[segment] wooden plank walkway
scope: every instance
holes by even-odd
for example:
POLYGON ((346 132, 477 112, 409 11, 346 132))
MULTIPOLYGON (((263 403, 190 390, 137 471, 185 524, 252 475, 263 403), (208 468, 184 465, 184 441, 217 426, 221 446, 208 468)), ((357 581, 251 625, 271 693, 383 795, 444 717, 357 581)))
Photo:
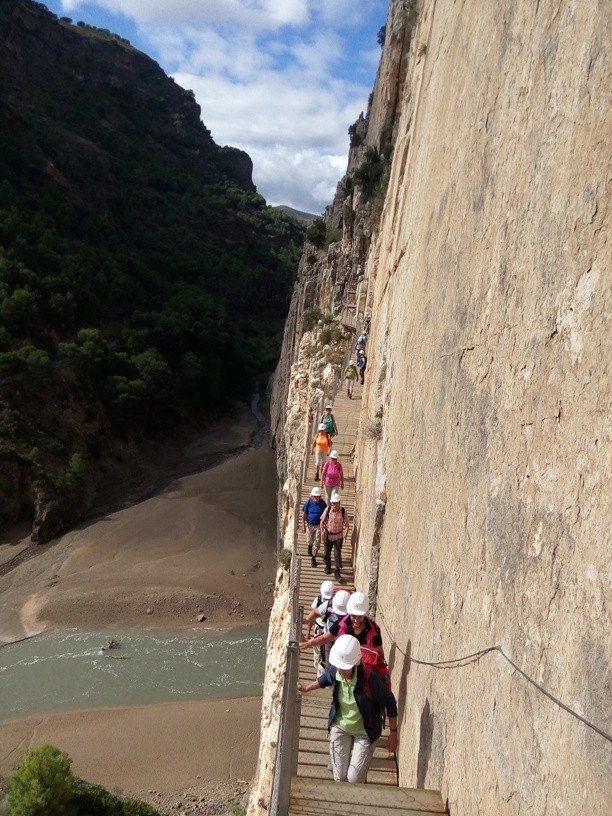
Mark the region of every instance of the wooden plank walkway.
MULTIPOLYGON (((439 792, 398 788, 396 759, 387 752, 388 731, 384 732, 375 749, 365 785, 333 782, 329 765, 327 719, 331 698, 331 688, 302 695, 297 776, 292 778, 289 816, 349 816, 397 816, 401 813, 406 816, 445 812, 439 792)), ((341 493, 351 527, 343 548, 342 587, 354 591, 353 555, 349 545, 355 510, 355 484, 352 461, 360 411, 362 385, 356 383, 352 400, 342 390, 335 398, 333 411, 339 432, 333 441, 344 470, 345 488, 341 493)), ((302 559, 299 601, 307 615, 324 579, 331 577, 324 574, 324 563, 320 551, 317 568, 313 568, 307 554, 306 537, 299 527, 298 552, 302 559)), ((300 653, 299 677, 302 682, 310 682, 316 677, 312 649, 300 653)), ((313 486, 320 485, 314 479, 314 457, 310 456, 302 490, 301 505, 306 501, 313 486)))

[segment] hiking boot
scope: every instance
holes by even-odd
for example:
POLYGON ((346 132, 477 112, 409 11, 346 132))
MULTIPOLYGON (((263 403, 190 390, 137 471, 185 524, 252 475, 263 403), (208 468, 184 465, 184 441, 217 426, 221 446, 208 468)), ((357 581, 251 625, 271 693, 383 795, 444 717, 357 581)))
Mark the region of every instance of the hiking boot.
POLYGON ((315 474, 314 479, 315 481, 319 481, 320 477, 319 476, 318 470, 315 474))
POLYGON ((309 544, 307 548, 307 550, 308 556, 312 556, 312 544, 309 544))
POLYGON ((336 581, 340 583, 342 582, 342 578, 341 575, 340 570, 336 569, 335 571, 335 575, 334 576, 336 581))
POLYGON ((331 569, 330 567, 326 565, 324 571, 325 574, 331 574, 331 569))
POLYGON ((317 566, 316 556, 312 556, 311 561, 311 566, 314 568, 318 567, 317 566))

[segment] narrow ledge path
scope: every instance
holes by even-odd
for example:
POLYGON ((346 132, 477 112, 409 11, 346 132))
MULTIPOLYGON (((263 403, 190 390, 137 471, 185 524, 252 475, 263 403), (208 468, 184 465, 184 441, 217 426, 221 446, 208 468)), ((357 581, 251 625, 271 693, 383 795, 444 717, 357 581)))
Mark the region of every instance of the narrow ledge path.
MULTIPOLYGON (((447 813, 440 792, 398 787, 397 761, 387 750, 388 729, 384 731, 376 747, 365 784, 334 783, 328 766, 329 754, 328 746, 327 719, 331 698, 331 688, 312 692, 302 697, 297 775, 291 781, 289 816, 401 816, 422 816, 447 813)), ((344 471, 345 488, 341 491, 342 501, 350 521, 349 534, 343 546, 342 588, 354 591, 353 553, 350 546, 355 510, 355 483, 352 462, 361 406, 362 385, 357 383, 351 400, 342 389, 334 400, 333 411, 339 431, 333 442, 344 471)), ((301 558, 299 602, 307 614, 320 589, 321 582, 330 576, 325 575, 321 549, 316 569, 307 554, 306 536, 299 527, 297 553, 301 558)), ((316 677, 312 649, 300 652, 299 680, 310 683, 316 677)), ((314 455, 309 457, 301 498, 301 507, 308 498, 312 487, 321 484, 315 481, 314 455)))

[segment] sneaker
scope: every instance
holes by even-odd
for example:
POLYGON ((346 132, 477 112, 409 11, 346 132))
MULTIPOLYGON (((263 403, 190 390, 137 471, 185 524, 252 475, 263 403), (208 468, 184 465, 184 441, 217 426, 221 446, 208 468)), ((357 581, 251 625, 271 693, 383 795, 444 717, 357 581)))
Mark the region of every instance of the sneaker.
POLYGON ((327 576, 327 574, 331 574, 331 568, 326 566, 324 570, 324 572, 327 576))
POLYGON ((314 568, 318 567, 317 566, 316 556, 312 556, 311 561, 311 566, 314 568))
POLYGON ((341 574, 339 570, 336 570, 335 573, 335 579, 338 583, 342 583, 342 579, 341 574))
POLYGON ((319 481, 320 477, 319 478, 319 474, 320 473, 316 472, 314 477, 315 481, 319 481))
POLYGON ((309 544, 307 548, 307 550, 308 556, 312 556, 312 544, 309 544))

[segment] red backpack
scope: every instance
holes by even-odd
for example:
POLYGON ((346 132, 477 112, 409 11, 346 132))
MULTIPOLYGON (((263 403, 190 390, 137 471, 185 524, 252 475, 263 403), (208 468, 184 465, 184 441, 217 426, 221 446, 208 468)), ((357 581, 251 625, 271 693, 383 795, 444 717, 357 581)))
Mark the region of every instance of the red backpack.
POLYGON ((365 646, 361 646, 361 651, 362 663, 364 668, 365 686, 366 694, 372 700, 369 681, 371 673, 375 672, 388 688, 391 689, 390 669, 384 657, 378 650, 365 646))

